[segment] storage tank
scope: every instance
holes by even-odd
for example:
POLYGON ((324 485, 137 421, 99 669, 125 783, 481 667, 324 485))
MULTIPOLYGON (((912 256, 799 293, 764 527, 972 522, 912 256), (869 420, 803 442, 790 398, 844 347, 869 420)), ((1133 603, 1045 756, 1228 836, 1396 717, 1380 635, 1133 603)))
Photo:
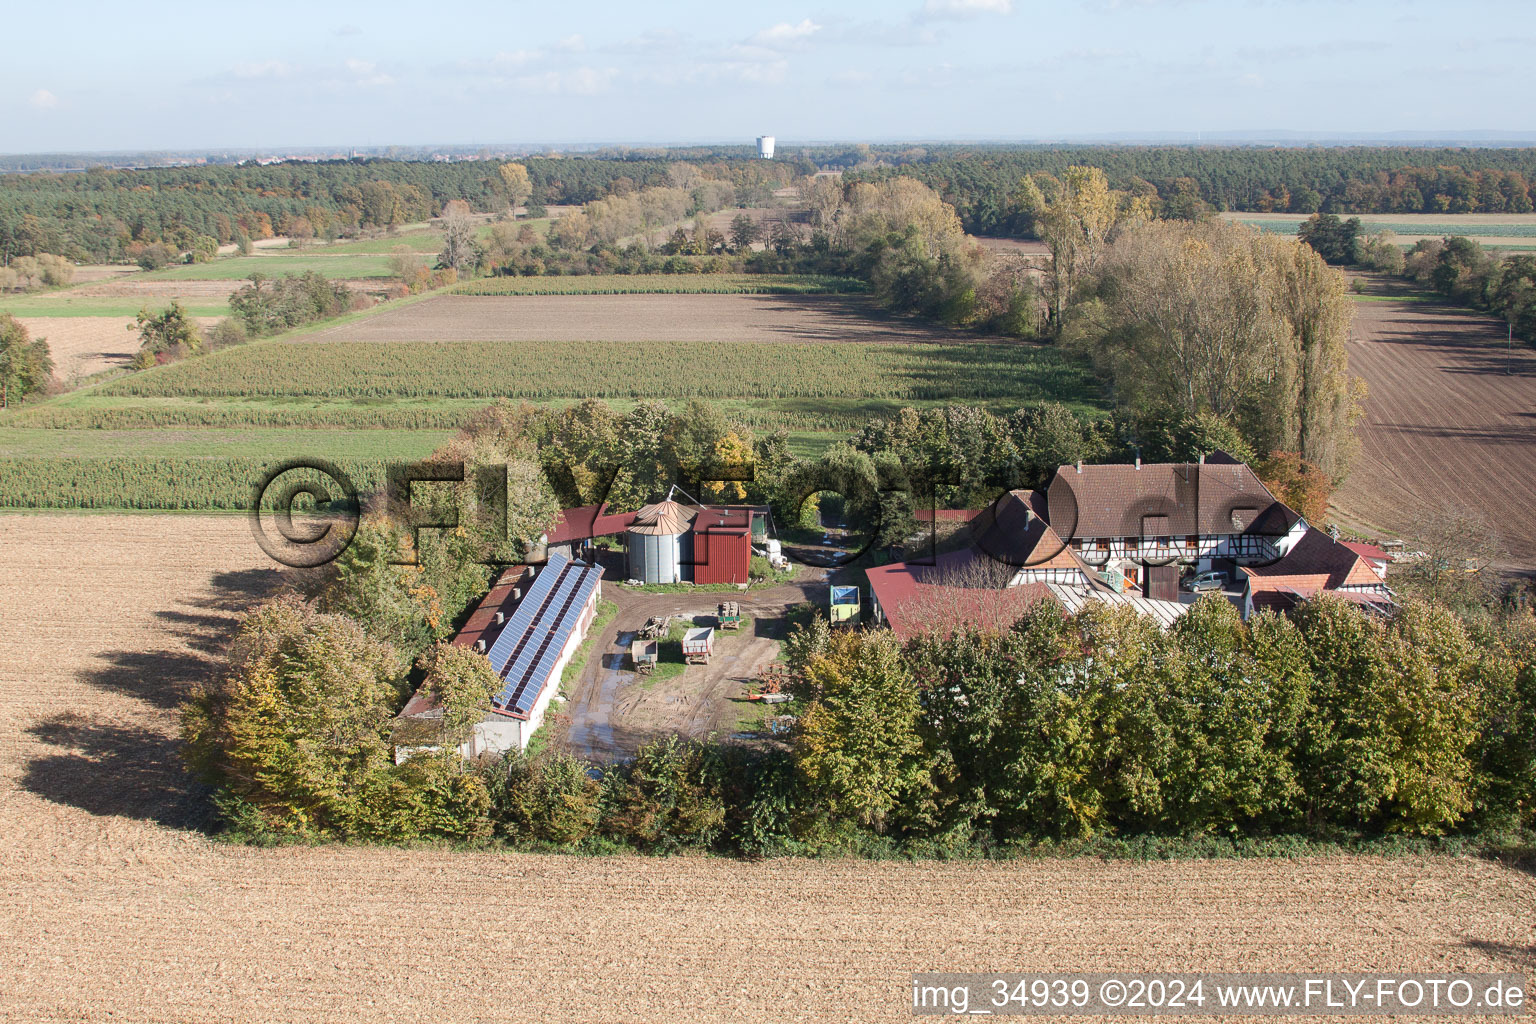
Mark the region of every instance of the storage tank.
POLYGON ((760 158, 767 159, 772 159, 774 153, 775 137, 771 136, 759 136, 756 140, 760 158))
POLYGON ((640 508, 626 534, 626 549, 630 578, 648 584, 675 583, 683 581, 683 568, 691 556, 689 540, 691 527, 696 511, 670 499, 640 508))

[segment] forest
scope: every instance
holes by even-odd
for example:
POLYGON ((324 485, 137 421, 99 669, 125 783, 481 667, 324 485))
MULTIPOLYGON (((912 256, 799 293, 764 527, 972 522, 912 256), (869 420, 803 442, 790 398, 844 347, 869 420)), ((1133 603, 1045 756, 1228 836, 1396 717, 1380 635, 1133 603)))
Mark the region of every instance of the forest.
MULTIPOLYGON (((821 169, 842 171, 849 183, 908 175, 931 186, 955 209, 966 231, 983 234, 1026 235, 1033 223, 1017 203, 1021 179, 1038 172, 1059 176, 1073 165, 1102 167, 1112 187, 1146 197, 1158 216, 1190 219, 1208 211, 1379 213, 1518 213, 1532 210, 1531 182, 1536 181, 1536 149, 1344 147, 1067 146, 924 147, 863 145, 807 148, 771 161, 756 160, 742 146, 636 150, 526 157, 530 208, 591 203, 643 189, 677 184, 673 168, 687 161, 705 178, 731 182, 741 205, 760 204, 768 192, 821 169)), ((116 170, 97 166, 82 173, 0 174, 0 267, 17 257, 52 253, 77 261, 126 262, 130 245, 166 244, 187 251, 199 236, 226 243, 292 232, 301 220, 315 236, 334 238, 426 219, 457 198, 479 213, 505 208, 509 198, 495 161, 434 162, 359 159, 351 160, 116 170)))
POLYGON ((904 174, 929 184, 955 207, 968 232, 1015 236, 1028 233, 1031 222, 1016 202, 1022 178, 1037 173, 1060 175, 1075 164, 1102 168, 1113 187, 1150 198, 1160 216, 1191 219, 1207 211, 1378 213, 1519 213, 1533 210, 1532 182, 1536 180, 1536 149, 1442 149, 1374 147, 1051 147, 938 149, 914 159, 849 172, 848 177, 869 181, 904 174))

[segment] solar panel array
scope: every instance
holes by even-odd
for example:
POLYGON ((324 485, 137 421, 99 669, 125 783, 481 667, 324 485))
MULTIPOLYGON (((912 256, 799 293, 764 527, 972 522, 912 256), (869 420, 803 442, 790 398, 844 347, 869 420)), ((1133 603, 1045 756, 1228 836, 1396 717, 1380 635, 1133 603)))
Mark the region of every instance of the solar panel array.
POLYGON ((494 706, 503 711, 527 714, 533 707, 601 577, 601 569, 573 562, 559 553, 551 554, 487 654, 492 668, 503 681, 503 688, 493 699, 494 706))

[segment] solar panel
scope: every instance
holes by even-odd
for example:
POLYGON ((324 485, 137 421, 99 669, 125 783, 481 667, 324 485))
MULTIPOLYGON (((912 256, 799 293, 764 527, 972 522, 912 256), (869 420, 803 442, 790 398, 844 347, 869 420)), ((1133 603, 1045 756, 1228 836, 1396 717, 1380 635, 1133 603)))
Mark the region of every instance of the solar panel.
POLYGON ((503 672, 515 649, 532 623, 534 612, 547 597, 555 582, 558 570, 566 565, 568 560, 562 555, 556 554, 550 556, 547 566, 535 576, 523 599, 505 624, 488 654, 492 669, 499 674, 503 672))
POLYGON ((601 576, 600 570, 571 562, 566 556, 553 553, 488 653, 490 664, 505 683, 492 703, 503 710, 526 714, 532 709, 601 576))

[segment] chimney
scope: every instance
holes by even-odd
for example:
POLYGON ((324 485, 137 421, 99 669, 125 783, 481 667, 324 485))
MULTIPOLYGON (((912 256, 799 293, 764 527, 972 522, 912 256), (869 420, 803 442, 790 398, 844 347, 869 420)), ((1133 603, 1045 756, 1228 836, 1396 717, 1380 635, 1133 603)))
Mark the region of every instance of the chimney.
POLYGON ((1076 465, 1076 473, 1080 475, 1082 472, 1082 460, 1077 460, 1076 465))
POLYGON ((475 641, 474 649, 475 651, 482 654, 486 653, 486 643, 482 638, 475 641))
POLYGON ((505 613, 499 610, 495 614, 495 623, 499 626, 504 625, 505 621, 505 613))
POLYGON ((1198 457, 1198 463, 1203 466, 1205 463, 1205 454, 1201 453, 1198 457))
POLYGON ((1135 464, 1135 468, 1139 471, 1142 465, 1140 446, 1136 447, 1135 464))
POLYGON ((512 599, 515 601, 520 601, 522 596, 521 592, 521 588, 514 587, 512 590, 512 599))

